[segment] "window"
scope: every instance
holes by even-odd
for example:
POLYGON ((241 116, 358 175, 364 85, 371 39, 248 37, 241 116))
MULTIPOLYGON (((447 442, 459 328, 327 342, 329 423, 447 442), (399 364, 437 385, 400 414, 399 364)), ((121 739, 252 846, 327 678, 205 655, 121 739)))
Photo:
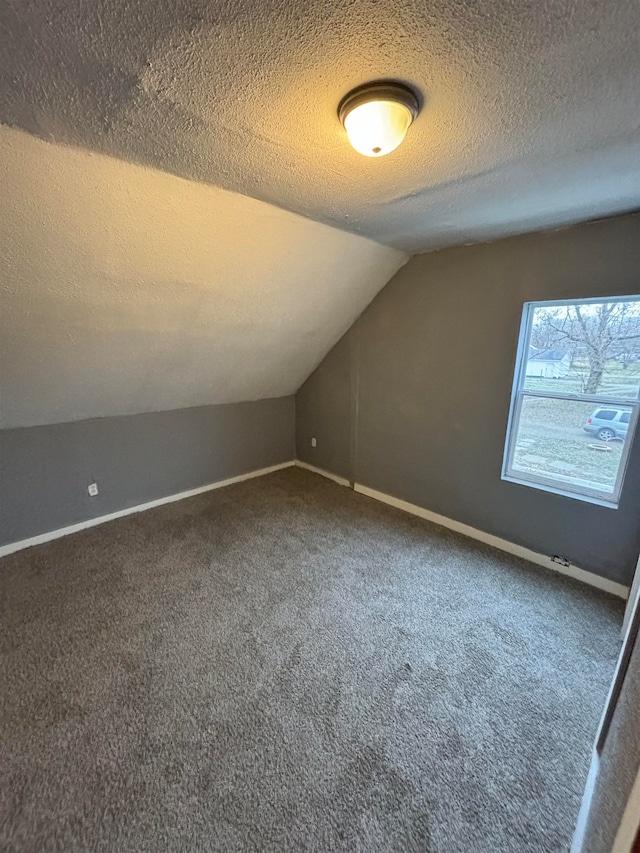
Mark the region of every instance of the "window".
POLYGON ((524 306, 504 460, 503 479, 609 506, 617 506, 640 410, 640 295, 621 298, 528 303, 524 306))

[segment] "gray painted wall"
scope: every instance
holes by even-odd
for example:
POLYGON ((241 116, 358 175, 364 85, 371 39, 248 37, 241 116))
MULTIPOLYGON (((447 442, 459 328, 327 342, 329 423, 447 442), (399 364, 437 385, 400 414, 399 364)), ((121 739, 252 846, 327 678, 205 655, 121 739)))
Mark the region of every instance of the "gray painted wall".
POLYGON ((617 511, 500 480, 502 461, 522 307, 525 301, 632 294, 640 292, 640 215, 632 215, 559 231, 525 236, 488 244, 457 248, 414 257, 381 292, 296 396, 298 458, 342 474, 352 469, 356 481, 545 554, 562 554, 576 565, 625 584, 630 582, 640 547, 640 440, 634 443, 623 494, 617 511), (325 386, 350 374, 353 400, 347 408, 340 393, 332 394, 325 386), (317 449, 309 446, 308 433, 317 435, 317 449), (341 468, 331 468, 325 454, 337 460, 341 468), (343 419, 349 418, 349 440, 343 419))
POLYGON ((9 543, 219 480, 290 460, 294 457, 294 401, 293 396, 259 401, 90 420, 0 431, 0 544, 9 543), (87 485, 94 480, 98 482, 99 496, 88 497, 87 485))
POLYGON ((299 391, 296 398, 296 439, 297 457, 351 480, 351 463, 350 442, 352 389, 350 348, 352 336, 347 333, 335 346, 299 391), (316 448, 311 447, 312 436, 319 440, 316 448))

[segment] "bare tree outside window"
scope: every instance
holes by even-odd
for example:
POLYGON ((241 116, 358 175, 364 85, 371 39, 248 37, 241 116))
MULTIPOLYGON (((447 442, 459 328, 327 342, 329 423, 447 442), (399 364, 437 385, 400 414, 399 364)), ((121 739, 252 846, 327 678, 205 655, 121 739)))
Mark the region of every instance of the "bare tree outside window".
POLYGON ((607 364, 614 360, 624 369, 635 367, 635 372, 640 374, 640 313, 638 303, 621 301, 589 305, 576 304, 539 309, 534 317, 531 339, 534 345, 552 349, 559 346, 571 354, 573 370, 581 383, 581 390, 588 395, 599 391, 603 383, 607 364))
POLYGON ((621 298, 525 304, 503 473, 505 479, 616 506, 622 486, 629 450, 634 434, 640 407, 640 295, 621 298))

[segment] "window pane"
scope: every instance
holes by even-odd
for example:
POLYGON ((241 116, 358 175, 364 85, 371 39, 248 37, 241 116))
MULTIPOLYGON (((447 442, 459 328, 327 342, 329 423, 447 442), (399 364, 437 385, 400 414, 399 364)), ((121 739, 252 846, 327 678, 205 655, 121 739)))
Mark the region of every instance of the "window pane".
POLYGON ((618 410, 609 409, 616 416, 612 419, 600 419, 596 416, 604 411, 594 404, 543 397, 523 396, 514 448, 511 471, 516 476, 523 474, 552 481, 560 488, 573 488, 579 490, 592 490, 613 495, 628 425, 620 417, 630 409, 622 407, 618 410))
POLYGON ((529 350, 526 357, 524 388, 528 390, 539 390, 573 394, 580 393, 617 398, 638 399, 640 390, 640 297, 630 297, 627 301, 541 306, 533 307, 529 350))

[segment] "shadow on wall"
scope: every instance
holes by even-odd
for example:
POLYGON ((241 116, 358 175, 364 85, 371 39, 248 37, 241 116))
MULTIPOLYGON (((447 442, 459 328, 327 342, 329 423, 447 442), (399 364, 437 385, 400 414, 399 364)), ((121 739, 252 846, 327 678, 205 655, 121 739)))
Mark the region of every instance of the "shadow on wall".
POLYGON ((554 232, 522 236, 489 244, 451 249, 414 257, 381 292, 296 395, 297 455, 303 460, 380 491, 545 555, 560 554, 577 566, 628 586, 640 551, 640 440, 634 440, 619 508, 613 509, 503 481, 501 475, 515 361, 523 304, 529 301, 631 295, 637 294, 637 270, 640 266, 640 215, 635 214, 554 232), (310 435, 317 437, 317 449, 310 448, 310 435))

